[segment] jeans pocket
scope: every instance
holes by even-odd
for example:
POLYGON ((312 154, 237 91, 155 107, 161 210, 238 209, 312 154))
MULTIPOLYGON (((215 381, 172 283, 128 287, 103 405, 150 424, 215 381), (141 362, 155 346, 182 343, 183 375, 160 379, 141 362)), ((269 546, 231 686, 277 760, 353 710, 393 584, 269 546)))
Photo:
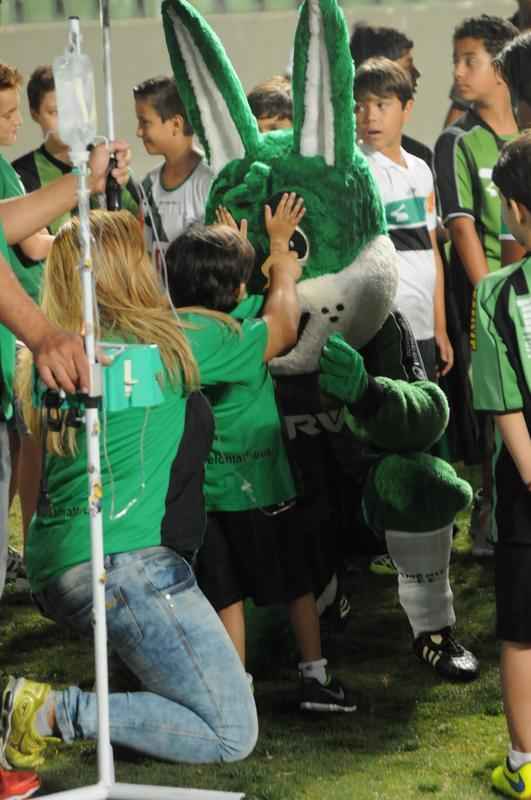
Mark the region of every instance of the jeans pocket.
POLYGON ((158 592, 163 592, 166 594, 173 595, 191 588, 196 584, 195 577, 190 564, 183 558, 175 553, 168 552, 155 558, 147 559, 143 562, 143 568, 146 581, 158 592))

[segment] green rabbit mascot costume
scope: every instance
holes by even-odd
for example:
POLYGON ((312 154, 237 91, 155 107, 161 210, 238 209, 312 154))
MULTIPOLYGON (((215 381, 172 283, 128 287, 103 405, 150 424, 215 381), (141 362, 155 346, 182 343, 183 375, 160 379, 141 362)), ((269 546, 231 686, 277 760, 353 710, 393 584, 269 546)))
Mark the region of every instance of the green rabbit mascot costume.
POLYGON ((319 509, 310 504, 312 519, 320 519, 325 541, 334 543, 328 561, 338 563, 343 545, 363 524, 385 537, 388 550, 397 566, 399 598, 412 627, 415 653, 447 679, 470 680, 478 676, 478 660, 451 636, 455 619, 448 573, 454 516, 471 501, 471 487, 458 478, 449 464, 426 453, 444 432, 448 419, 447 401, 437 386, 427 381, 407 322, 392 308, 398 280, 396 254, 386 232, 383 208, 363 155, 356 145, 353 100, 353 69, 345 20, 335 0, 306 0, 301 9, 295 40, 293 81, 294 129, 260 134, 240 82, 217 36, 193 7, 184 0, 165 0, 162 7, 165 33, 177 85, 192 126, 217 177, 212 186, 206 210, 206 223, 214 221, 217 206, 226 206, 237 221, 248 220, 248 233, 257 253, 257 268, 249 286, 257 293, 263 290, 266 280, 260 269, 269 251, 263 216, 264 204, 275 206, 284 191, 303 196, 307 212, 291 243, 305 267, 298 288, 303 317, 298 343, 289 353, 271 362, 304 511, 304 498, 318 498, 319 509))

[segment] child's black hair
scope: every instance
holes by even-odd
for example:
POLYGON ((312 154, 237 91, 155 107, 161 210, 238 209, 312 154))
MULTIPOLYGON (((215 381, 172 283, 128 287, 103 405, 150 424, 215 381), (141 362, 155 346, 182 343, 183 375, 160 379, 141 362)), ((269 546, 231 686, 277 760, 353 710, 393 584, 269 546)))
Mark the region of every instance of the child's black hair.
POLYGON ((518 100, 523 100, 531 106, 531 32, 528 31, 511 40, 503 49, 495 60, 495 64, 509 87, 513 95, 518 100))
POLYGON ((32 112, 38 113, 43 99, 48 92, 55 91, 55 84, 52 67, 49 65, 41 65, 34 70, 31 75, 27 85, 27 94, 29 107, 32 112))
POLYGON ((493 59, 495 58, 505 46, 509 42, 518 35, 518 29, 509 21, 499 17, 485 14, 477 17, 467 18, 456 27, 454 31, 453 38, 454 43, 465 38, 470 38, 482 41, 485 49, 493 59))
POLYGON ((179 114, 183 118, 184 122, 183 130, 186 135, 193 135, 193 130, 188 121, 185 108, 178 91, 175 79, 165 76, 158 76, 144 81, 133 88, 133 93, 135 100, 145 100, 151 104, 163 122, 179 114))
POLYGON ((240 236, 237 232, 225 225, 206 225, 195 223, 190 226, 173 241, 166 252, 166 261, 168 276, 168 287, 174 307, 200 306, 213 310, 228 313, 237 305, 237 296, 241 283, 247 283, 251 275, 255 261, 255 252, 250 242, 240 236))
POLYGON ((250 107, 253 114, 257 119, 268 118, 293 119, 293 105, 291 87, 290 81, 282 76, 275 76, 272 78, 254 87, 247 96, 250 107))
POLYGON ((492 179, 494 183, 507 200, 514 200, 522 204, 531 212, 531 131, 526 131, 517 138, 504 146, 493 170, 492 179))
POLYGON ((354 82, 354 95, 357 100, 368 93, 379 97, 397 96, 403 107, 413 98, 413 87, 410 77, 399 64, 387 58, 370 58, 357 69, 354 82))
POLYGON ((350 51, 355 65, 360 65, 369 58, 378 57, 386 57, 393 61, 398 60, 414 47, 414 43, 405 34, 391 27, 381 27, 371 26, 365 23, 358 23, 353 28, 350 40, 350 51))

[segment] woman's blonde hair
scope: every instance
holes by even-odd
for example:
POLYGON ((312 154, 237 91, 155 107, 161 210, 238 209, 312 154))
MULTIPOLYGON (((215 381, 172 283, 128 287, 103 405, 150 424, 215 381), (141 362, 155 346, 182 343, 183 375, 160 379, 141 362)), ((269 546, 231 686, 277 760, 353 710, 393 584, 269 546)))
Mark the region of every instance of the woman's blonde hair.
MULTIPOLYGON (((183 391, 192 391, 199 386, 198 369, 184 331, 185 325, 179 321, 162 291, 158 277, 145 250, 143 233, 137 220, 127 211, 114 212, 92 211, 90 215, 95 291, 98 314, 97 339, 110 335, 128 341, 153 344, 157 345, 172 383, 183 382, 183 391)), ((80 227, 78 218, 73 218, 59 230, 49 253, 44 273, 41 308, 52 323, 70 332, 81 333, 83 325, 83 306, 80 273, 80 227)), ((28 352, 22 360, 19 375, 19 393, 23 403, 24 416, 35 436, 40 432, 40 410, 32 408, 32 359, 28 352)), ((73 454, 75 450, 75 432, 70 428, 59 434, 49 434, 48 450, 59 455, 73 454)))

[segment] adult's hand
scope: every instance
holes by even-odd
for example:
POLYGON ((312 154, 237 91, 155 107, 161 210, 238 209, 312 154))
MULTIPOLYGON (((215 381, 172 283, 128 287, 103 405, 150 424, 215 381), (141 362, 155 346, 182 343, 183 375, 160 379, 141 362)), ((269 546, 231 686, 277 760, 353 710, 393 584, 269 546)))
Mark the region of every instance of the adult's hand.
POLYGON ((125 186, 129 179, 129 164, 131 160, 131 155, 129 144, 124 140, 119 139, 110 143, 109 147, 105 144, 100 144, 93 148, 90 155, 89 163, 91 175, 90 176, 90 188, 92 192, 104 192, 109 164, 109 159, 111 154, 116 158, 117 164, 111 171, 111 174, 121 186, 125 186))
POLYGON ((38 340, 29 344, 34 356, 34 361, 41 378, 49 388, 57 390, 62 389, 68 394, 72 394, 79 390, 83 393, 87 393, 89 389, 89 366, 83 346, 83 341, 80 335, 71 334, 49 325, 38 340))

